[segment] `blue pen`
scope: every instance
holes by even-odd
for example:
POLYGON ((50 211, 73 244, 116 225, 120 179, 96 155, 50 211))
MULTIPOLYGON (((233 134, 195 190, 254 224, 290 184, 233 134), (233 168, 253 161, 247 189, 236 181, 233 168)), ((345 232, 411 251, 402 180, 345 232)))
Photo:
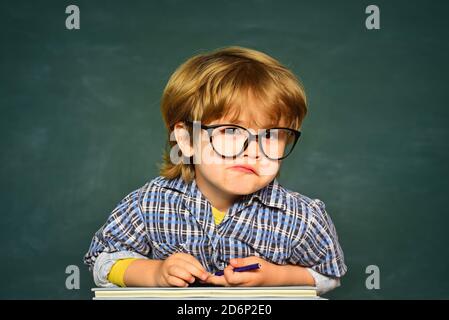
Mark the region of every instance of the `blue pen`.
MULTIPOLYGON (((233 269, 234 272, 241 272, 246 271, 259 269, 261 268, 261 264, 257 263, 249 265, 246 266, 240 267, 238 267, 233 269)), ((214 272, 216 276, 222 276, 224 275, 224 271, 222 269, 221 271, 214 272)))

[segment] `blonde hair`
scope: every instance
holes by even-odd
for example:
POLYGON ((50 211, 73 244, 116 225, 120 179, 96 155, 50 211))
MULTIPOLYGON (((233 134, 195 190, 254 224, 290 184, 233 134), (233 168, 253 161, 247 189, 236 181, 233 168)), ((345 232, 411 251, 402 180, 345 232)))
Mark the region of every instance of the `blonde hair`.
POLYGON ((218 49, 212 52, 193 56, 177 68, 170 78, 164 90, 161 103, 161 110, 168 134, 168 142, 160 172, 162 176, 171 179, 181 176, 185 182, 190 182, 195 178, 194 164, 175 164, 171 162, 169 154, 172 147, 176 145, 176 141, 170 141, 170 135, 176 123, 187 121, 199 121, 206 123, 223 117, 227 115, 232 115, 234 119, 238 119, 239 113, 245 105, 245 101, 250 91, 260 103, 260 110, 275 124, 283 120, 287 122, 291 128, 298 129, 307 113, 307 105, 305 92, 303 86, 293 73, 273 58, 259 51, 241 47, 234 46, 218 49))

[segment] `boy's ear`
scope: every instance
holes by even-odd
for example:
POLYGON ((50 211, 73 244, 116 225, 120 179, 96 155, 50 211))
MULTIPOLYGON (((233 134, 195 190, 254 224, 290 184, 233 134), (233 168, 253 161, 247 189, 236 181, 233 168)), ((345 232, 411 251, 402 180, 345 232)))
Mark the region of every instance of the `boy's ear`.
POLYGON ((181 150, 182 154, 186 157, 192 157, 194 153, 194 149, 191 143, 190 134, 185 124, 181 122, 177 122, 179 123, 176 123, 173 130, 174 132, 175 138, 179 147, 181 150))

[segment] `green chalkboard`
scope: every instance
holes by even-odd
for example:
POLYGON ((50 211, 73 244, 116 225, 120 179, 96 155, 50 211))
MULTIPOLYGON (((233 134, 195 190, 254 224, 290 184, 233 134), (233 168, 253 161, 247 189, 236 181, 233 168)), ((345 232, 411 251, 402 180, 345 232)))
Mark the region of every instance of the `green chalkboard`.
POLYGON ((326 297, 336 299, 449 298, 449 283, 446 274, 449 269, 448 242, 449 141, 448 74, 449 3, 445 1, 375 1, 380 10, 380 30, 368 30, 365 25, 367 1, 132 1, 23 1, 0 2, 0 146, 1 248, 2 252, 0 298, 41 298, 90 299, 93 279, 81 261, 93 235, 122 197, 157 175, 165 137, 159 106, 162 91, 169 77, 178 65, 194 54, 229 45, 250 47, 270 54, 292 69, 303 80, 309 99, 309 112, 303 127, 303 135, 295 152, 283 165, 280 181, 284 186, 323 201, 336 226, 349 269, 340 286, 326 297), (80 290, 68 290, 65 285, 68 265, 77 265, 81 271, 80 290), (80 29, 66 30, 66 6, 76 4, 80 10, 80 29), (371 265, 379 266, 380 289, 368 290, 366 268, 371 265))

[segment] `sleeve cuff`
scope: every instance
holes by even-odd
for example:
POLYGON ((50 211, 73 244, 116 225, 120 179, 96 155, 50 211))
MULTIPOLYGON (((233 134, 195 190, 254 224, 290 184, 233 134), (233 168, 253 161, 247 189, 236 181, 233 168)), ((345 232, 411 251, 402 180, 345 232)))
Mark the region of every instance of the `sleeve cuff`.
POLYGON ((315 280, 315 285, 317 289, 317 294, 320 295, 328 292, 340 286, 340 279, 338 278, 331 278, 321 274, 317 272, 310 268, 306 268, 315 280))
POLYGON ((103 252, 96 258, 93 270, 93 276, 95 284, 99 287, 118 287, 109 281, 108 278, 109 273, 112 267, 118 260, 132 258, 145 259, 149 258, 135 252, 129 251, 120 251, 112 253, 103 252))

